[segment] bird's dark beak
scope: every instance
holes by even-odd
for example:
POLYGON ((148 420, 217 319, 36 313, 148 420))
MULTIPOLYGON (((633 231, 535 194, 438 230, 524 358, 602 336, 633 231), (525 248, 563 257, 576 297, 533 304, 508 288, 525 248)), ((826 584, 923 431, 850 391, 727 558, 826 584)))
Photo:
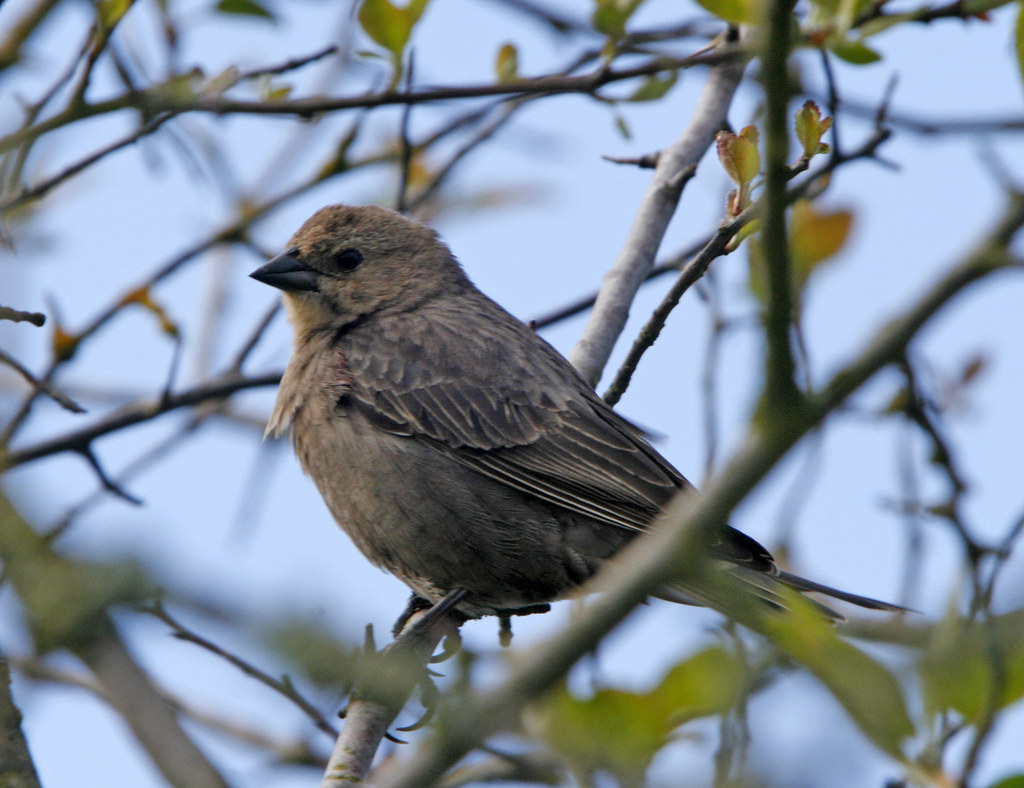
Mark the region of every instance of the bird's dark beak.
POLYGON ((295 257, 297 249, 291 249, 277 256, 250 274, 251 277, 262 283, 287 291, 317 291, 320 273, 295 257))

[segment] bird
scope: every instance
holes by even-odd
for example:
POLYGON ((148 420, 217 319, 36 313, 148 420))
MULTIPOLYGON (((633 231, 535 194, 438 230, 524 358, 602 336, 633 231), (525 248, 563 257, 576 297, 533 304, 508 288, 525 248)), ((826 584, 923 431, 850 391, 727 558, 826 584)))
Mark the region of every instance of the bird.
MULTIPOLYGON (((697 494, 693 485, 649 443, 644 432, 606 404, 567 359, 530 328, 477 289, 435 230, 383 207, 336 204, 319 209, 292 237, 285 250, 252 273, 253 279, 280 289, 295 341, 266 430, 266 436, 291 435, 298 461, 315 483, 333 517, 367 559, 405 582, 415 598, 434 605, 458 590, 456 609, 465 619, 525 613, 572 596, 629 542, 650 528, 666 504, 679 492, 697 494)), ((786 587, 877 610, 902 610, 899 606, 832 588, 781 570, 767 548, 725 523, 700 545, 715 566, 736 576, 768 609, 786 609, 786 587)), ((714 593, 693 582, 659 589, 657 597, 716 608, 714 593)), ((819 601, 816 605, 832 620, 843 616, 819 601)))

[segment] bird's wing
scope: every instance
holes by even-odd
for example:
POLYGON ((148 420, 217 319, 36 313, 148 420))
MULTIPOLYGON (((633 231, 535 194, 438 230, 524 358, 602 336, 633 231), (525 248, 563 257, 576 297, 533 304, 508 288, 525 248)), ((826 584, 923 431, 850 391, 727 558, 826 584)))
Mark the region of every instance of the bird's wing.
POLYGON ((385 430, 431 442, 462 463, 495 480, 557 506, 623 528, 644 529, 669 498, 689 483, 647 443, 640 431, 600 401, 566 361, 527 328, 500 313, 475 318, 491 322, 477 326, 460 316, 458 333, 447 319, 416 313, 354 331, 340 345, 354 382, 346 399, 385 430))

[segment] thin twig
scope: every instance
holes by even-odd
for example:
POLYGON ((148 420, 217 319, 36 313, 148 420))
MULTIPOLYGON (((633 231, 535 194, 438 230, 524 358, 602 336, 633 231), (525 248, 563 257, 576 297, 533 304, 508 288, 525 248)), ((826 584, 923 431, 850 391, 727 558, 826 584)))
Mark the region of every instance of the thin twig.
POLYGON ((32 386, 54 400, 68 411, 81 414, 87 412, 84 408, 67 396, 58 390, 48 382, 37 379, 27 368, 0 348, 0 362, 12 368, 32 386))
POLYGON ((680 57, 661 55, 649 57, 645 63, 619 69, 600 67, 587 74, 576 76, 549 76, 475 85, 421 88, 411 92, 387 92, 351 97, 254 100, 233 99, 216 95, 177 96, 159 86, 148 91, 128 93, 101 101, 68 108, 44 120, 0 138, 0 153, 16 148, 66 125, 88 118, 143 106, 153 112, 270 115, 282 115, 310 118, 328 112, 386 106, 397 106, 493 96, 513 97, 530 94, 551 95, 570 93, 592 94, 607 85, 664 72, 745 59, 743 50, 731 47, 712 52, 680 57))
POLYGON ((140 610, 161 620, 171 628, 175 637, 199 646, 205 650, 222 658, 252 678, 277 692, 294 704, 307 716, 311 719, 317 728, 332 738, 337 737, 337 729, 324 717, 322 713, 299 693, 289 679, 277 679, 186 627, 169 614, 161 603, 157 603, 140 610))
POLYGON ((15 322, 28 322, 35 326, 40 327, 44 325, 47 317, 42 313, 25 311, 4 306, 0 306, 0 320, 5 320, 15 322))
POLYGON ((277 385, 280 381, 281 373, 276 372, 248 378, 232 373, 156 401, 133 403, 83 429, 44 441, 24 449, 9 452, 6 456, 0 454, 0 469, 7 469, 51 455, 68 451, 80 451, 94 440, 104 435, 151 420, 178 408, 194 406, 226 398, 236 392, 252 388, 277 385))

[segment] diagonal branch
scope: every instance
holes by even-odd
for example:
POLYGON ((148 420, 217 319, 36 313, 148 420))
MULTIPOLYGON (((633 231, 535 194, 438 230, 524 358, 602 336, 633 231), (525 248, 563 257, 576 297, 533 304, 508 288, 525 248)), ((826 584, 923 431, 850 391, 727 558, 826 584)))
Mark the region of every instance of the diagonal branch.
MULTIPOLYGON (((903 357, 907 347, 925 323, 968 285, 1000 269, 1024 268, 1024 262, 1007 254, 1008 243, 1024 224, 1024 195, 1014 195, 1007 212, 989 236, 901 316, 883 327, 865 349, 845 367, 789 421, 757 424, 723 472, 708 486, 701 497, 681 495, 670 503, 652 532, 634 541, 598 575, 602 593, 560 633, 521 657, 499 686, 439 720, 439 731, 420 748, 386 784, 388 788, 413 788, 434 783, 455 762, 492 734, 514 725, 523 707, 554 686, 581 657, 592 649, 660 584, 701 571, 697 547, 708 532, 727 520, 731 511, 805 434, 812 430, 881 369, 903 357)), ((729 609, 729 613, 743 618, 743 610, 729 609)))
POLYGON ((728 109, 746 66, 746 59, 732 59, 711 68, 696 108, 681 136, 660 154, 654 176, 642 201, 623 248, 606 274, 586 327, 569 359, 589 382, 596 383, 626 322, 630 307, 637 291, 651 270, 659 246, 678 203, 684 174, 698 162, 712 142, 715 133, 725 125, 728 109))

